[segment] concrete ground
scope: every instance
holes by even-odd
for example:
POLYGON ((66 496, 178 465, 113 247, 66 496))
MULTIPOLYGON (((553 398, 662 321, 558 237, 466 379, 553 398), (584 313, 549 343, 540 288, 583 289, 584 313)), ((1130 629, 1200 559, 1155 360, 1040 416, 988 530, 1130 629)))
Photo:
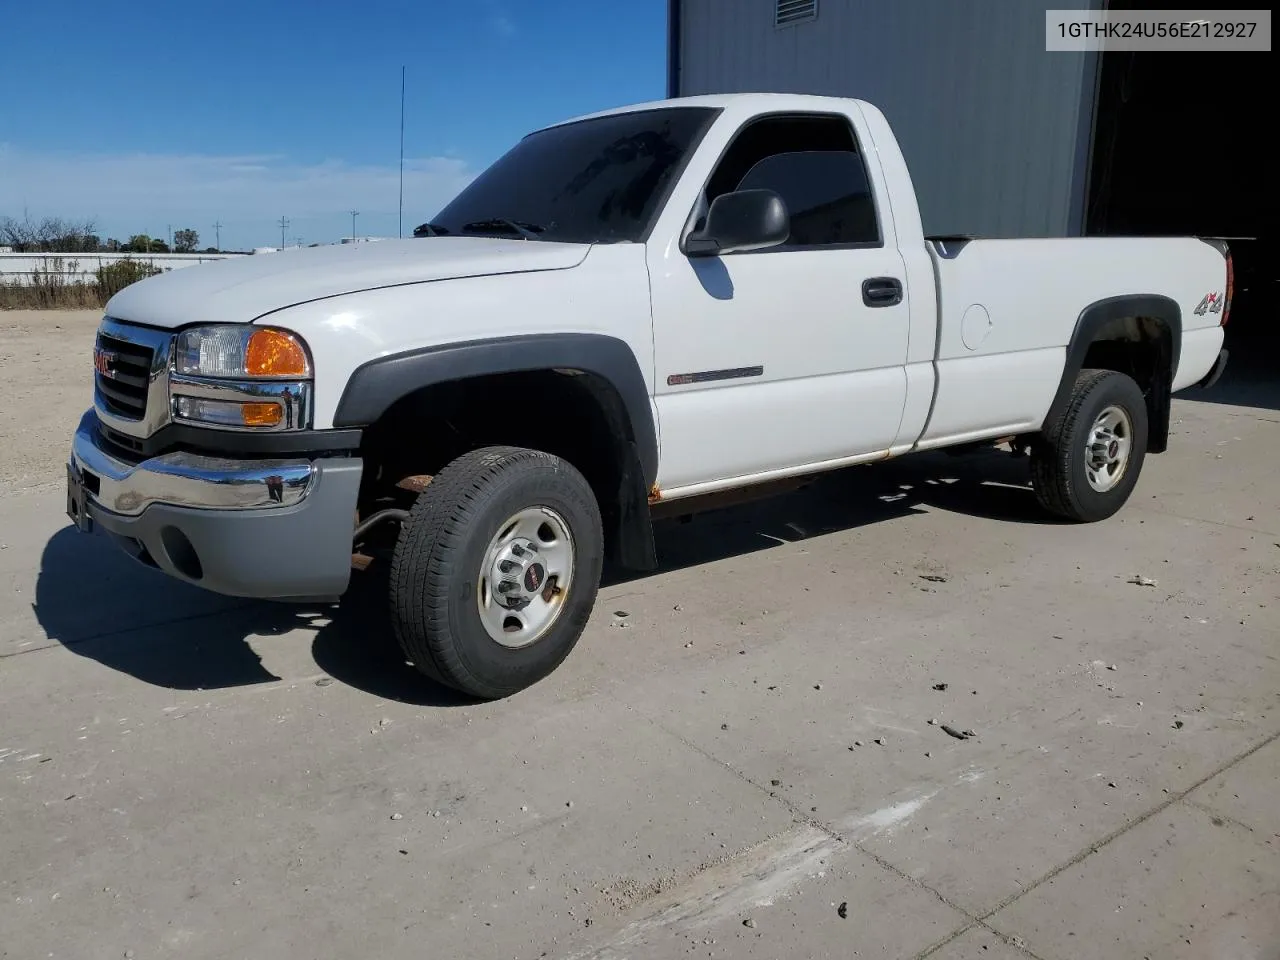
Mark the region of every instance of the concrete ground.
POLYGON ((335 609, 302 609, 221 599, 167 580, 67 527, 61 468, 74 423, 88 402, 93 315, 0 315, 0 470, 0 957, 365 958, 992 958, 1280 958, 1280 497, 1280 383, 1229 382, 1214 394, 1177 401, 1171 452, 1149 460, 1132 502, 1112 521, 1083 527, 1045 522, 1026 487, 1025 465, 1006 456, 922 457, 836 474, 804 492, 660 528, 661 574, 607 585, 582 643, 552 678, 505 702, 472 705, 416 676, 389 641, 375 577, 335 609))

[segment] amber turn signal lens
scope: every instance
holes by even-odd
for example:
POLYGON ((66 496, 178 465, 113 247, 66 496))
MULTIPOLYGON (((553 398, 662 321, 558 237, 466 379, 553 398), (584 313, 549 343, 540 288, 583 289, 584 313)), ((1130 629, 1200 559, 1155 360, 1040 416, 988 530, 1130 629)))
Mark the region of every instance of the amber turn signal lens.
POLYGON ((256 427, 267 426, 276 426, 281 422, 283 415, 282 409, 278 403, 264 403, 256 402, 241 404, 241 414, 244 425, 256 427))
POLYGON ((248 340, 245 356, 245 372, 251 376, 278 377, 292 376, 305 377, 310 373, 307 355, 301 343, 290 334, 274 329, 265 328, 254 332, 248 340))

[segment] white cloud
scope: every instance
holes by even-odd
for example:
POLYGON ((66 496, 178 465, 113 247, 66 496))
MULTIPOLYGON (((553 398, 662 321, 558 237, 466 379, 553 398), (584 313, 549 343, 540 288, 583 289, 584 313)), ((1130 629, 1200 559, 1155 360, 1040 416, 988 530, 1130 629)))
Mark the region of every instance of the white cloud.
MULTIPOLYGON (((34 217, 94 218, 100 235, 124 238, 138 232, 162 237, 168 229, 193 228, 200 233, 202 246, 214 243, 213 223, 221 221, 223 247, 243 248, 280 242, 279 217, 288 217, 287 238, 301 237, 307 242, 329 242, 351 233, 350 209, 358 210, 357 231, 362 235, 395 236, 398 228, 398 168, 394 165, 354 165, 338 159, 306 164, 278 155, 199 155, 40 153, 0 144, 0 216, 21 216, 25 208, 34 217)), ((404 177, 405 233, 434 214, 475 176, 463 160, 448 157, 406 158, 404 177)))
POLYGON ((490 17, 489 21, 492 28, 500 35, 504 37, 513 37, 517 31, 516 25, 510 16, 504 13, 497 13, 490 17))

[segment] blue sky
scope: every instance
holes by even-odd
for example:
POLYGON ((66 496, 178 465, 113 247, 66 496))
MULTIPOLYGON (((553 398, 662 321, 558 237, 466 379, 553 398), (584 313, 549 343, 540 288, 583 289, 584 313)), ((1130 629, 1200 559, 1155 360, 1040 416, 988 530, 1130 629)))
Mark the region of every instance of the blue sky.
POLYGON ((350 234, 353 207, 360 235, 397 235, 400 66, 407 66, 405 230, 428 218, 480 170, 527 131, 564 117, 665 95, 665 0, 288 0, 222 0, 207 4, 115 4, 60 0, 4 5, 4 76, 0 86, 0 216, 93 218, 103 238, 192 227, 200 232, 201 247, 214 243, 214 221, 221 221, 224 249, 280 244, 279 217, 289 217, 288 240, 331 241, 350 234))

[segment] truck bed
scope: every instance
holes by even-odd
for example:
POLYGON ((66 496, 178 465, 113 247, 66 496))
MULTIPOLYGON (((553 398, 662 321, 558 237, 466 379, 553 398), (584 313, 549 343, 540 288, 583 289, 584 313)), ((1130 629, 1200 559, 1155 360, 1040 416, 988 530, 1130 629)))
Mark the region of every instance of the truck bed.
POLYGON ((960 440, 1039 430, 1057 388, 1069 344, 1084 309, 1112 297, 1133 296, 1137 290, 1175 301, 1181 316, 1181 333, 1173 378, 1173 390, 1193 385, 1209 371, 1221 348, 1222 334, 1218 314, 1194 312, 1206 294, 1222 290, 1222 254, 1207 242, 1192 238, 978 239, 943 237, 928 240, 938 293, 938 332, 934 358, 938 387, 933 412, 917 446, 922 449, 960 440))

